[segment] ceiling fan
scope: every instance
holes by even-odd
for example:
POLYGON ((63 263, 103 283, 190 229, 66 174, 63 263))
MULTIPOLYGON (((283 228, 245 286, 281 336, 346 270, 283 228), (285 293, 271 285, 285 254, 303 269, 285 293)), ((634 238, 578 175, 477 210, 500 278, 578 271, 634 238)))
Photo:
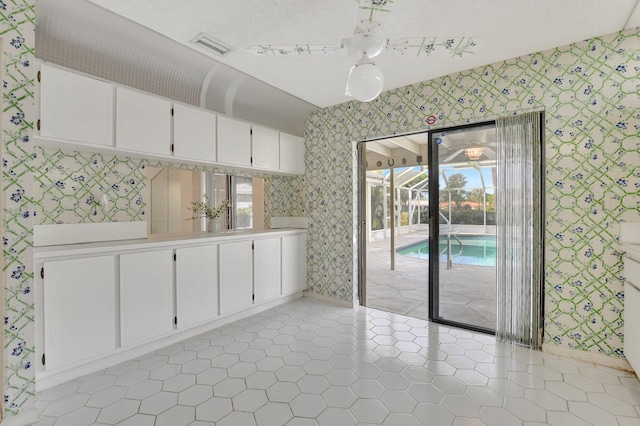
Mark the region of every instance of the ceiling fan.
POLYGON ((384 80, 382 72, 372 60, 385 50, 390 50, 398 54, 428 57, 437 49, 444 49, 451 52, 454 57, 473 52, 476 42, 470 37, 425 37, 401 38, 391 42, 385 37, 380 22, 374 18, 384 13, 389 13, 395 0, 354 0, 359 4, 358 20, 353 34, 350 38, 343 39, 339 45, 320 45, 304 44, 282 45, 257 45, 251 46, 246 50, 257 55, 273 56, 331 54, 346 50, 349 56, 355 59, 355 63, 349 71, 345 94, 363 102, 373 101, 382 91, 384 80))

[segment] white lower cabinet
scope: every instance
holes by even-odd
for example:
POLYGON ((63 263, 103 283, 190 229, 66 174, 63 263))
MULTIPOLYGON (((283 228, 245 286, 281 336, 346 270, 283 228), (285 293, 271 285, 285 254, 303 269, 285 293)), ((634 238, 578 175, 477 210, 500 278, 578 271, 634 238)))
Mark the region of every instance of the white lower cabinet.
POLYGON ((218 245, 176 249, 176 290, 177 328, 182 329, 200 323, 215 319, 218 315, 218 245))
POLYGON ((252 251, 252 240, 220 244, 219 249, 220 295, 220 315, 236 312, 249 307, 253 304, 253 284, 252 251))
POLYGON ((254 254, 253 258, 254 278, 254 286, 255 302, 257 303, 276 298, 281 295, 281 238, 276 238, 260 239, 254 240, 254 254))
POLYGON ((305 290, 306 286, 306 235, 302 234, 287 236, 282 236, 282 294, 287 295, 305 290))
POLYGON ((304 289, 306 282, 305 262, 306 244, 305 233, 288 231, 273 231, 275 235, 255 234, 230 236, 226 235, 204 242, 200 239, 177 241, 169 240, 88 248, 82 245, 69 245, 53 248, 35 248, 34 265, 43 271, 34 278, 36 317, 36 354, 45 364, 38 363, 36 371, 37 384, 46 383, 44 388, 70 380, 87 373, 92 368, 103 368, 127 359, 126 355, 146 353, 176 341, 207 331, 210 324, 221 324, 239 317, 279 303, 304 289))
POLYGON ((120 255, 120 315, 121 345, 125 347, 151 340, 169 333, 173 331, 173 250, 161 250, 151 252, 135 253, 120 255))
POLYGON ((631 365, 636 373, 640 373, 640 271, 640 262, 626 254, 623 258, 623 275, 626 280, 624 287, 624 309, 623 313, 625 329, 624 350, 625 357, 631 365))
POLYGON ((117 333, 116 324, 116 283, 115 279, 116 263, 116 256, 101 256, 86 258, 44 262, 43 300, 44 322, 44 354, 46 358, 46 369, 53 370, 77 363, 115 350, 117 333))

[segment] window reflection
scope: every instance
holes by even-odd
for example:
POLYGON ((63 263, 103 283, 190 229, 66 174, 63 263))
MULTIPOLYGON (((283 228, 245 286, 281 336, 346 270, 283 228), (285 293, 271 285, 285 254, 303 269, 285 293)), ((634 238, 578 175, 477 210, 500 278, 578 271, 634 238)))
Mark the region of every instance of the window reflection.
POLYGON ((255 229, 254 219, 258 218, 258 229, 262 228, 263 192, 264 188, 263 179, 209 172, 186 171, 175 169, 147 167, 147 184, 148 210, 147 214, 148 234, 158 235, 188 233, 206 231, 206 219, 187 220, 192 216, 190 209, 192 200, 203 200, 205 194, 213 208, 218 205, 227 198, 232 206, 225 216, 224 229, 255 229))

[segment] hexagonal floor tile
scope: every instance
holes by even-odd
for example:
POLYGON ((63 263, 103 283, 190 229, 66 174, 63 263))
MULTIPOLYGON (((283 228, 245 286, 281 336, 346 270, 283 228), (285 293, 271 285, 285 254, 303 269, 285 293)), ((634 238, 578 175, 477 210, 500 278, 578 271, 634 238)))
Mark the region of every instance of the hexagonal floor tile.
POLYGON ((177 402, 178 394, 171 392, 159 392, 141 401, 140 406, 138 412, 142 414, 157 415, 168 409, 170 407, 174 406, 177 402))
POLYGON ((295 382, 299 380, 306 375, 305 370, 300 366, 291 365, 287 365, 278 369, 275 374, 279 381, 290 382, 295 382))
POLYGON ((354 393, 349 387, 341 386, 331 386, 321 394, 321 395, 329 407, 345 408, 349 408, 357 399, 357 397, 354 393))
POLYGON ((317 417, 322 412, 326 409, 326 405, 324 401, 319 395, 305 394, 300 394, 289 403, 292 411, 295 416, 313 418, 317 417))
POLYGON ((362 423, 382 424, 383 421, 389 413, 388 409, 379 401, 374 399, 358 399, 349 409, 357 420, 362 423))
POLYGON ((128 418, 137 413, 141 403, 136 400, 123 399, 101 410, 99 415, 96 421, 100 423, 115 424, 128 418))
POLYGON ((206 385, 194 385, 180 392, 178 398, 178 404, 183 405, 192 406, 196 406, 208 399, 213 397, 213 391, 212 386, 206 385))
POLYGON ((265 372, 257 371, 245 379, 247 387, 253 389, 260 389, 265 390, 277 382, 277 376, 272 372, 265 372))
POLYGON ((268 402, 255 412, 255 416, 258 426, 282 426, 286 424, 293 418, 293 414, 288 404, 272 402, 268 402))
POLYGON ((270 401, 277 402, 288 403, 300 394, 300 390, 295 383, 285 382, 277 382, 266 390, 267 397, 270 401))
POLYGON ((233 411, 232 403, 230 398, 213 397, 200 404, 196 408, 196 419, 201 421, 216 422, 224 417, 233 411))
POLYGON ((185 426, 191 424, 195 419, 195 407, 190 407, 177 405, 160 414, 156 419, 155 426, 185 426))
POLYGON ((351 387, 354 392, 358 397, 363 398, 379 398, 383 394, 384 390, 382 386, 378 381, 371 379, 357 379, 351 387))
POLYGON ((308 375, 297 381, 297 384, 301 391, 304 393, 320 394, 329 387, 329 383, 324 376, 308 375))
POLYGON ((380 400, 389 411, 401 413, 412 413, 418 403, 411 395, 408 391, 402 391, 386 390, 381 397, 380 400))
POLYGON ((261 390, 251 389, 247 389, 232 398, 234 410, 251 412, 255 411, 262 406, 267 403, 267 397, 265 391, 261 390))
POLYGON ((330 407, 328 408, 318 416, 317 421, 320 426, 352 426, 357 424, 357 421, 351 412, 347 409, 330 407))
POLYGON ((252 413, 240 412, 232 412, 222 419, 220 421, 216 422, 216 426, 256 426, 256 422, 252 413))
POLYGON ((233 397, 241 392, 246 389, 245 381, 243 379, 233 378, 227 378, 214 385, 213 390, 214 396, 225 397, 233 397))

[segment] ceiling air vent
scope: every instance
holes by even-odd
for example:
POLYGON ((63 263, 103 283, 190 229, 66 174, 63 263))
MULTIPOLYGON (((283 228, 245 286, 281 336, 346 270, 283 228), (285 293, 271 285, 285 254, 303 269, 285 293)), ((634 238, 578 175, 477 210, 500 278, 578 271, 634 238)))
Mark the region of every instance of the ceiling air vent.
POLYGON ((227 53, 231 51, 231 48, 227 47, 220 41, 205 33, 200 33, 196 38, 192 40, 192 43, 205 48, 211 52, 219 56, 223 56, 227 53))

